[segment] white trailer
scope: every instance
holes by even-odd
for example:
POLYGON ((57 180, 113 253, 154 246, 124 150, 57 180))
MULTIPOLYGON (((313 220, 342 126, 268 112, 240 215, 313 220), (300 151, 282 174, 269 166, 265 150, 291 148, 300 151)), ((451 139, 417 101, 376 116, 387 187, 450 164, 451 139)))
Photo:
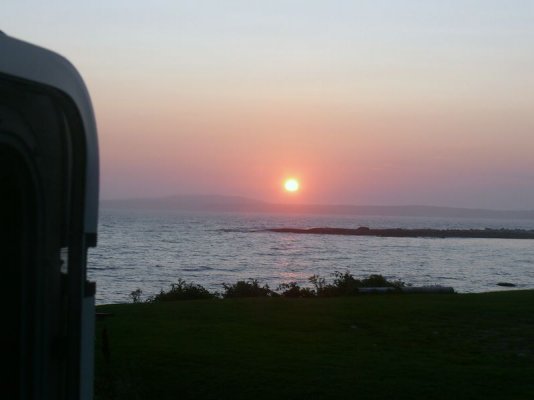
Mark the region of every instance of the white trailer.
POLYGON ((4 287, 1 291, 4 309, 3 333, 7 336, 3 342, 7 352, 8 373, 2 390, 12 399, 92 399, 93 393, 94 284, 86 280, 86 263, 87 247, 96 245, 97 231, 99 177, 97 131, 89 94, 79 73, 65 58, 53 52, 9 37, 0 32, 0 227, 2 248, 0 261, 4 275, 4 287))

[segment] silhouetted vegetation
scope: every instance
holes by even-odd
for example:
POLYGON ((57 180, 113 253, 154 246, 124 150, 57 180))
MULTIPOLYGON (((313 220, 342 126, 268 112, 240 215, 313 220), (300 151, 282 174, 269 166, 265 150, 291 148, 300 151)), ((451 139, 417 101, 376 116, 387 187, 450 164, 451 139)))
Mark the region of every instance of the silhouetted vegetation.
POLYGON ((260 286, 258 281, 255 279, 250 279, 247 281, 239 281, 234 284, 228 284, 224 283, 223 286, 224 289, 223 298, 230 298, 253 297, 268 297, 277 296, 278 294, 270 289, 268 285, 260 286))
POLYGON ((332 283, 327 283, 325 278, 315 275, 309 278, 309 280, 315 289, 314 291, 318 297, 327 297, 352 296, 359 294, 359 288, 378 287, 392 287, 398 289, 405 286, 405 283, 401 281, 389 281, 381 275, 375 274, 363 279, 358 279, 348 272, 343 272, 336 271, 333 273, 334 279, 332 283))
MULTIPOLYGON (((278 286, 276 292, 267 285, 261 286, 257 279, 241 280, 233 284, 223 283, 223 293, 209 291, 201 285, 187 282, 180 278, 177 283, 171 285, 171 289, 166 292, 161 290, 159 294, 148 298, 145 302, 151 302, 219 298, 275 297, 279 296, 291 298, 329 297, 354 296, 359 294, 359 288, 374 287, 391 287, 399 289, 406 285, 401 281, 390 281, 381 275, 371 275, 363 279, 356 278, 348 272, 334 271, 333 276, 333 281, 329 282, 323 277, 314 275, 308 279, 312 287, 302 287, 296 282, 283 283, 278 286)), ((142 290, 138 289, 131 292, 130 297, 133 303, 139 303, 142 295, 142 290)))
POLYGON ((278 286, 277 290, 281 291, 280 295, 284 297, 295 298, 312 297, 316 296, 316 292, 312 289, 308 288, 303 288, 298 285, 297 282, 291 282, 287 283, 284 283, 278 286))
POLYGON ((332 284, 327 283, 325 279, 319 276, 315 275, 309 278, 309 280, 315 288, 318 297, 352 296, 358 294, 359 280, 355 279, 353 275, 347 272, 343 273, 336 271, 334 274, 334 280, 332 284))
POLYGON ((130 298, 131 298, 133 303, 139 303, 141 298, 142 292, 143 291, 139 288, 130 293, 130 298))
POLYGON ((201 285, 192 283, 189 283, 182 279, 179 279, 177 283, 171 284, 171 289, 166 292, 161 289, 160 293, 148 299, 147 302, 175 301, 179 300, 208 299, 216 296, 216 294, 211 293, 201 285))
POLYGON ((377 274, 374 274, 360 281, 362 282, 360 287, 364 288, 371 287, 392 287, 398 289, 407 286, 404 282, 399 280, 393 281, 389 281, 381 275, 377 274))

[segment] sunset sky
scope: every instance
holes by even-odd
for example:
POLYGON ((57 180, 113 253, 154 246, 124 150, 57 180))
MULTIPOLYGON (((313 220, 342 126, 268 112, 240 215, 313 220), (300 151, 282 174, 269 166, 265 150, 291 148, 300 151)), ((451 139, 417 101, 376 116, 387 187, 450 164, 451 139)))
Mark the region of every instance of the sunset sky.
POLYGON ((36 1, 6 0, 1 6, 0 29, 7 34, 55 50, 72 61, 84 77, 92 96, 99 129, 101 160, 101 198, 149 197, 178 194, 221 194, 245 196, 269 201, 344 204, 419 204, 510 209, 534 209, 534 1, 428 1, 290 1, 36 1), (289 195, 282 188, 286 177, 299 178, 301 190, 289 195))

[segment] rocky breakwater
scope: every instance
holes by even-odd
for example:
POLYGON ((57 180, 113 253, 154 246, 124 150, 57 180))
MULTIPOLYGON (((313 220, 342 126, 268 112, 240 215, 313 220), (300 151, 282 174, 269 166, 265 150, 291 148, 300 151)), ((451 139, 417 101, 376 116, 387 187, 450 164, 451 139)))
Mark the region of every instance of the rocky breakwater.
POLYGON ((379 237, 417 237, 440 238, 471 238, 516 239, 534 239, 534 230, 508 229, 424 229, 408 229, 398 228, 374 229, 367 227, 361 227, 353 229, 349 228, 342 228, 320 227, 318 228, 274 228, 266 229, 266 231, 280 233, 311 234, 334 235, 374 236, 379 237))

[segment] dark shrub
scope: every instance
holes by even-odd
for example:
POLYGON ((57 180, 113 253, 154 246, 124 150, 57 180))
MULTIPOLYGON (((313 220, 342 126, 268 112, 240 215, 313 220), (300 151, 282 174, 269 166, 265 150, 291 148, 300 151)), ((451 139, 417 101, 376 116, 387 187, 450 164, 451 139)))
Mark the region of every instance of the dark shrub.
POLYGON ((206 289, 202 286, 197 284, 189 283, 182 279, 179 279, 177 283, 171 285, 171 289, 165 293, 162 289, 160 293, 152 297, 150 300, 154 302, 165 301, 187 300, 198 299, 207 299, 215 297, 215 295, 211 293, 206 289))
POLYGON ((389 281, 381 275, 374 274, 366 278, 361 281, 361 287, 393 287, 399 289, 405 286, 405 283, 399 280, 397 281, 389 281))
POLYGON ((334 279, 332 284, 328 284, 325 279, 314 274, 309 280, 315 288, 318 297, 354 296, 358 294, 359 288, 368 287, 393 287, 399 289, 405 286, 404 282, 400 281, 389 281, 381 275, 371 275, 368 277, 360 280, 356 278, 348 272, 343 272, 336 271, 333 273, 334 279))
POLYGON ((335 290, 335 295, 340 296, 350 296, 358 294, 358 288, 362 286, 362 281, 358 279, 354 278, 354 276, 348 272, 342 273, 338 271, 334 271, 334 277, 333 286, 335 290))
POLYGON ((286 297, 294 298, 305 297, 312 297, 316 296, 316 292, 312 289, 308 288, 302 288, 295 282, 290 282, 288 283, 284 283, 279 285, 277 289, 278 291, 282 291, 281 296, 286 297))
POLYGON ((334 279, 332 284, 328 284, 325 279, 317 275, 313 275, 309 280, 315 288, 318 297, 326 297, 349 296, 355 295, 358 293, 358 289, 361 285, 361 280, 355 279, 353 275, 347 272, 343 273, 336 271, 333 273, 334 279))
POLYGON ((260 297, 277 296, 277 294, 271 290, 267 284, 261 287, 256 279, 251 279, 247 281, 239 281, 234 284, 228 284, 224 283, 223 286, 224 289, 223 298, 255 297, 260 297))
POLYGON ((316 293, 318 294, 323 291, 326 285, 327 285, 326 282, 325 278, 321 277, 318 275, 313 275, 309 278, 308 279, 309 281, 315 288, 316 293))
POLYGON ((310 283, 314 286, 315 290, 314 291, 318 297, 332 297, 337 295, 335 287, 331 284, 327 284, 325 278, 321 277, 318 275, 313 275, 308 279, 310 283))
POLYGON ((142 290, 139 288, 130 293, 130 295, 129 295, 132 300, 133 303, 139 303, 142 294, 142 290))
MULTIPOLYGON (((326 279, 318 275, 313 275, 308 279, 314 288, 302 288, 295 282, 284 283, 278 286, 277 290, 280 294, 270 289, 268 285, 260 286, 258 280, 252 279, 245 281, 239 281, 233 284, 223 283, 224 293, 212 293, 200 285, 187 282, 180 278, 177 283, 171 285, 171 289, 166 292, 161 290, 159 294, 147 298, 145 302, 152 302, 217 298, 272 297, 282 296, 288 298, 333 297, 358 295, 359 288, 374 287, 391 287, 399 289, 406 285, 401 281, 389 281, 381 275, 371 275, 363 279, 358 279, 348 272, 336 271, 332 274, 334 278, 332 283, 327 283, 326 279)), ((130 292, 130 297, 134 303, 140 302, 142 290, 138 289, 130 292)))

